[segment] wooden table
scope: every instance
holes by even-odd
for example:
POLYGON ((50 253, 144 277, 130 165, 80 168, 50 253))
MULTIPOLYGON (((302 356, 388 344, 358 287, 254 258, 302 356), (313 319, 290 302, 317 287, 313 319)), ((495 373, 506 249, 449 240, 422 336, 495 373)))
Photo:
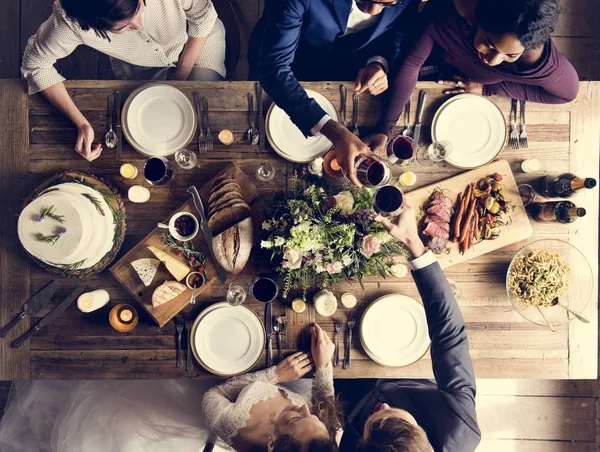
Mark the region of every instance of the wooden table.
MULTIPOLYGON (((16 236, 16 221, 22 199, 43 179, 65 169, 84 170, 111 180, 124 195, 129 186, 143 182, 142 176, 131 182, 119 176, 119 167, 125 160, 140 167, 145 159, 126 144, 121 162, 116 161, 114 152, 106 149, 101 157, 91 164, 74 154, 75 128, 40 96, 27 97, 24 82, 13 80, 0 81, 0 144, 3 155, 0 160, 1 226, 0 272, 1 278, 0 323, 5 324, 20 310, 24 301, 53 278, 26 259, 16 236)), ((511 258, 524 243, 519 243, 446 270, 446 275, 460 284, 459 302, 466 322, 477 378, 597 378, 597 292, 585 313, 592 322, 588 325, 575 321, 558 328, 556 332, 530 324, 511 308, 504 289, 505 274, 511 258)), ((208 376, 199 367, 191 374, 175 367, 175 332, 172 323, 162 330, 155 326, 140 307, 141 322, 130 335, 121 335, 110 328, 105 311, 85 316, 72 305, 62 316, 18 350, 10 349, 9 341, 26 330, 29 322, 23 322, 7 339, 0 339, 0 379, 182 378, 208 376)), ((153 188, 150 203, 139 205, 127 203, 128 233, 122 252, 124 253, 189 197, 185 189, 192 183, 199 186, 232 161, 237 162, 250 177, 265 159, 274 163, 278 175, 272 183, 257 184, 262 195, 285 188, 295 167, 270 151, 260 153, 257 147, 242 143, 243 132, 248 129, 246 93, 255 91, 251 82, 197 83, 172 83, 189 95, 195 90, 210 98, 212 130, 231 129, 237 138, 233 146, 219 146, 203 160, 201 169, 179 173, 168 188, 153 188)), ((580 175, 599 177, 600 82, 581 82, 579 99, 567 105, 528 104, 529 149, 516 151, 506 147, 498 157, 509 160, 519 184, 536 178, 519 170, 521 160, 535 155, 547 161, 553 173, 571 171, 580 175)), ((584 252, 597 272, 598 233, 598 189, 577 196, 576 203, 587 208, 588 215, 571 226, 534 223, 534 239, 555 237, 567 240, 584 252)), ((127 96, 140 82, 79 81, 66 83, 75 102, 93 125, 98 138, 106 132, 106 97, 118 88, 127 96)), ((430 378, 432 373, 429 355, 407 368, 384 368, 367 359, 357 339, 352 345, 353 364, 349 370, 336 369, 337 378, 380 377, 430 378)), ((283 340, 285 352, 309 347, 306 327, 315 320, 332 332, 332 320, 319 317, 311 307, 302 315, 296 315, 283 302, 274 307, 274 313, 287 316, 288 328, 283 340)), ((361 297, 360 310, 384 293, 398 292, 417 297, 416 287, 409 276, 401 280, 367 280, 364 295, 357 284, 342 283, 335 292, 354 291, 361 297)), ((107 271, 84 281, 89 288, 106 288, 115 302, 133 301, 107 271)), ((461 171, 445 164, 425 169, 416 164, 412 168, 418 175, 417 188, 456 174, 461 171)), ((381 100, 363 95, 359 119, 361 128, 374 124, 379 114, 381 100)), ((423 119, 427 125, 445 98, 436 84, 421 84, 431 90, 423 119)), ((196 313, 212 302, 223 300, 227 286, 217 284, 189 311, 196 313)), ((323 93, 338 105, 339 83, 309 83, 305 86, 323 93)), ((60 277, 56 300, 60 300, 82 281, 60 277)), ((510 100, 496 97, 494 101, 507 115, 510 100)), ((258 266, 251 261, 242 275, 249 279, 258 266)), ((37 315, 44 316, 53 306, 54 302, 37 315)), ((425 126, 423 140, 429 140, 429 130, 425 126)), ((263 306, 250 304, 259 313, 263 306)), ((416 90, 412 104, 416 107, 416 90)))

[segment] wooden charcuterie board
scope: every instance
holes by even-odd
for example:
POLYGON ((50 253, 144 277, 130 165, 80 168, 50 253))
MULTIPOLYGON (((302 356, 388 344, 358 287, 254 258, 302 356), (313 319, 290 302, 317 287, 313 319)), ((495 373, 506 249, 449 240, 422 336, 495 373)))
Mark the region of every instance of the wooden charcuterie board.
MULTIPOLYGON (((130 263, 140 258, 156 258, 146 247, 154 246, 184 263, 184 258, 178 257, 176 253, 163 244, 161 235, 168 232, 157 227, 151 232, 115 264, 110 269, 111 274, 115 277, 150 315, 161 328, 165 325, 184 308, 188 305, 192 294, 188 288, 177 297, 157 307, 153 306, 151 302, 153 291, 163 282, 174 279, 162 263, 159 267, 150 287, 145 287, 130 263)), ((250 205, 257 196, 257 189, 253 182, 236 166, 231 164, 203 186, 199 192, 206 209, 208 205, 208 197, 215 178, 227 173, 232 175, 242 189, 242 195, 246 203, 250 205)), ((203 235, 201 230, 192 241, 195 247, 206 255, 205 270, 208 281, 200 288, 196 290, 197 297, 209 286, 215 283, 220 284, 213 263, 210 259, 206 243, 203 235)), ((189 200, 172 214, 183 211, 191 212, 199 219, 192 200, 191 195, 189 200)), ((168 224, 170 217, 163 221, 168 224)), ((184 285, 186 281, 181 281, 184 285)))
POLYGON ((445 195, 451 198, 454 206, 458 194, 464 191, 468 184, 474 183, 487 176, 498 173, 502 176, 508 202, 515 207, 508 215, 512 221, 501 228, 500 236, 494 240, 484 240, 476 244, 464 254, 460 254, 458 244, 449 241, 446 251, 436 256, 441 267, 445 268, 494 251, 530 237, 533 233, 529 218, 521 200, 516 183, 509 164, 506 160, 500 160, 475 169, 405 194, 408 203, 419 213, 421 208, 426 204, 434 189, 442 189, 445 195))

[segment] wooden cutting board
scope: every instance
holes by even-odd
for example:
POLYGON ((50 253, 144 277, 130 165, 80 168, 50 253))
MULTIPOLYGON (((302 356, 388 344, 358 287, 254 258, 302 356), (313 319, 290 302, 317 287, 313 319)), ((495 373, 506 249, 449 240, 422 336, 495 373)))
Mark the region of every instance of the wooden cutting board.
POLYGON ((508 214, 513 223, 501 227, 500 237, 494 240, 483 240, 461 255, 457 243, 448 242, 447 251, 437 255, 437 259, 442 269, 488 253, 528 238, 532 235, 532 228, 521 198, 509 164, 506 160, 500 160, 490 164, 419 189, 406 194, 406 201, 419 213, 426 204, 434 189, 443 189, 445 195, 451 198, 455 206, 458 194, 464 191, 468 184, 477 182, 482 178, 498 172, 503 178, 502 183, 504 184, 508 202, 516 207, 513 211, 508 214))
MULTIPOLYGON (((151 302, 153 291, 164 282, 174 279, 162 263, 159 267, 150 287, 145 287, 137 274, 131 265, 133 261, 143 258, 156 258, 146 247, 153 246, 185 263, 185 258, 178 257, 174 251, 164 245, 160 235, 169 232, 157 227, 109 269, 111 273, 143 307, 161 328, 165 325, 184 308, 188 305, 192 294, 188 288, 176 298, 155 308, 151 302)), ((208 206, 208 198, 215 178, 227 173, 232 175, 237 183, 241 186, 243 199, 250 205, 257 196, 257 189, 253 182, 236 166, 231 164, 203 186, 199 192, 206 210, 208 206)), ((220 284, 213 262, 210 260, 207 245, 201 230, 192 241, 196 248, 204 253, 206 257, 205 266, 207 281, 201 289, 195 290, 198 297, 206 288, 215 283, 220 284)), ((172 214, 182 211, 192 212, 200 220, 191 198, 172 214)), ((168 224, 171 215, 162 222, 168 224)), ((185 285, 185 280, 181 281, 185 285)))

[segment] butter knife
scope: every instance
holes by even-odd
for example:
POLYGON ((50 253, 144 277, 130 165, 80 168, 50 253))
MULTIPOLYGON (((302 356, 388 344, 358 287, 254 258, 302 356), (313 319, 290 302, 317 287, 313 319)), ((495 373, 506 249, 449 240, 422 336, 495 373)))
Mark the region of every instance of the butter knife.
POLYGON ((200 217, 200 228, 204 236, 210 256, 214 265, 218 276, 222 283, 225 283, 227 277, 224 269, 215 258, 212 242, 213 236, 208 225, 203 204, 200 196, 195 186, 192 186, 188 188, 187 192, 191 194, 196 209, 200 217))
POLYGON ((419 94, 418 108, 417 115, 417 121, 414 128, 413 137, 413 144, 416 150, 417 145, 418 146, 422 124, 421 124, 424 107, 427 95, 427 90, 421 90, 419 94))
POLYGON ((121 92, 117 90, 115 93, 115 101, 116 123, 116 128, 115 126, 117 138, 116 151, 116 156, 117 160, 121 160, 122 150, 122 138, 121 115, 121 92))
POLYGON ((82 294, 85 289, 85 286, 79 286, 67 297, 33 327, 22 336, 11 343, 11 348, 17 348, 19 347, 34 334, 43 327, 49 324, 54 320, 77 298, 82 294))
POLYGON ((52 281, 32 297, 23 305, 22 310, 11 322, 0 330, 0 337, 5 337, 11 329, 20 323, 27 315, 32 316, 38 313, 52 298, 56 289, 56 281, 52 281))
POLYGON ((272 334, 273 330, 272 323, 272 303, 271 302, 267 303, 266 302, 264 314, 265 318, 265 329, 267 342, 266 361, 266 365, 268 369, 272 364, 272 334))
POLYGON ((264 152, 265 148, 265 125, 263 115, 263 90, 259 82, 256 82, 257 99, 258 109, 258 115, 259 137, 259 150, 264 152))

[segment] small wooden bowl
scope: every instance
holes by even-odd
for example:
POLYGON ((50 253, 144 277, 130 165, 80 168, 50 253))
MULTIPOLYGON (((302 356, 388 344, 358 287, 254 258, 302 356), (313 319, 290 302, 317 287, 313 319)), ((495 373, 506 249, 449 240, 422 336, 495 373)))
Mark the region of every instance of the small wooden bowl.
POLYGON ((112 308, 109 314, 109 321, 111 325, 116 331, 124 333, 132 331, 138 325, 138 314, 134 307, 128 304, 118 304, 112 308))

